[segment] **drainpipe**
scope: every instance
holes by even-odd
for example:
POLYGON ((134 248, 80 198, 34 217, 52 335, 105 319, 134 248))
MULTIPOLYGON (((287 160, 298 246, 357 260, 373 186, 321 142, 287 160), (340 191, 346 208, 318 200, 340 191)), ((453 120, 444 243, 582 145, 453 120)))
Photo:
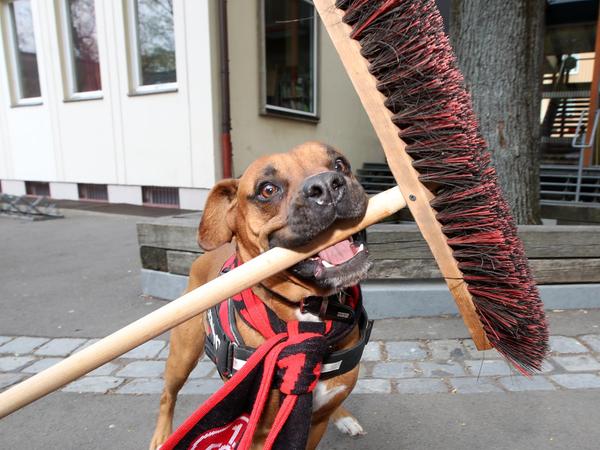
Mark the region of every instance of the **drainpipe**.
POLYGON ((220 35, 220 68, 221 110, 221 149, 223 178, 232 178, 232 147, 230 130, 231 130, 230 98, 229 83, 229 66, 228 43, 227 8, 227 0, 219 0, 219 19, 220 27, 219 31, 220 35))

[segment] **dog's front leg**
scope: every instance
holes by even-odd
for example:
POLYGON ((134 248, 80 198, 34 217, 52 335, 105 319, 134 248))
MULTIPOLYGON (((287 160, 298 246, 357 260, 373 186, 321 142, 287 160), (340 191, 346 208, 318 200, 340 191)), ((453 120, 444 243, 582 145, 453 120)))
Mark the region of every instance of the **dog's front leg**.
POLYGON ((203 314, 186 322, 173 329, 171 334, 169 355, 166 364, 164 377, 165 381, 160 401, 160 408, 156 428, 150 444, 150 450, 154 450, 167 440, 172 432, 172 425, 174 409, 178 393, 194 368, 203 352, 205 336, 203 321, 203 314))

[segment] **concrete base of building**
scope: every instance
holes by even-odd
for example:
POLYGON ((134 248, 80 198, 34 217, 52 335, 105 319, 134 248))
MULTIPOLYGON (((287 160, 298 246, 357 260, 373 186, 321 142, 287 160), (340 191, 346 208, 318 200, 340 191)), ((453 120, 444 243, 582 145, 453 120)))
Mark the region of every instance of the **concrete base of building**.
MULTIPOLYGON (((444 282, 440 281, 415 281, 367 281, 362 284, 364 303, 370 317, 374 319, 436 316, 450 314, 458 314, 455 304, 444 282)), ((541 297, 547 310, 564 309, 585 309, 600 308, 600 284, 564 284, 562 285, 543 285, 539 287, 541 297)), ((180 296, 187 286, 188 277, 164 272, 142 269, 141 274, 143 294, 169 300, 172 300, 180 296)))
POLYGON ((123 203, 137 205, 142 205, 142 190, 140 186, 122 185, 107 185, 108 199, 110 203, 123 203))
POLYGON ((206 200, 210 191, 209 189, 185 188, 179 188, 179 203, 180 208, 184 209, 195 210, 203 210, 206 200))
POLYGON ((6 194, 14 195, 19 196, 26 194, 26 187, 24 181, 16 180, 0 180, 2 192, 6 194))
MULTIPOLYGON (((142 187, 138 185, 121 185, 107 184, 108 199, 108 203, 128 204, 139 205, 143 205, 142 192, 142 187)), ((210 189, 202 188, 186 188, 178 187, 179 199, 179 208, 189 210, 199 211, 203 209, 210 189)), ((51 198, 58 200, 79 200, 78 183, 56 182, 49 182, 51 198)), ((1 192, 8 194, 20 196, 26 194, 26 186, 25 181, 19 180, 0 180, 1 192)))
POLYGON ((74 200, 78 200, 79 198, 78 186, 77 183, 55 182, 49 182, 50 189, 50 193, 51 197, 55 199, 74 200))

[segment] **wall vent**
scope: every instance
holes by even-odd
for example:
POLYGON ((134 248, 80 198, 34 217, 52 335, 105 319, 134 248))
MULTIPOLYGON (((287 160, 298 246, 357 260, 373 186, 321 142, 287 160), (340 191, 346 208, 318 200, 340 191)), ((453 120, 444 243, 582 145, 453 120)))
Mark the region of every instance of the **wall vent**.
POLYGON ((178 188, 171 187, 142 186, 142 200, 144 205, 149 206, 170 207, 179 208, 179 193, 178 188))
POLYGON ((26 193, 27 195, 40 197, 45 196, 50 197, 50 188, 48 182, 43 182, 25 181, 26 193))
POLYGON ((103 184, 88 184, 78 183, 78 189, 79 199, 84 200, 93 201, 97 201, 108 202, 108 197, 107 186, 103 184))

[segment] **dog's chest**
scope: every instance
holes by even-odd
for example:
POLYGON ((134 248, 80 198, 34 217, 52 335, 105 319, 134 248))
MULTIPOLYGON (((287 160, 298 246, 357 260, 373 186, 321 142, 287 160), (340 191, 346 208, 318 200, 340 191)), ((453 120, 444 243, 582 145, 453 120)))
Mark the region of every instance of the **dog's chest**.
POLYGON ((328 381, 319 381, 313 391, 313 412, 316 412, 331 402, 337 395, 342 393, 348 390, 348 386, 341 384, 343 385, 329 383, 328 381))

